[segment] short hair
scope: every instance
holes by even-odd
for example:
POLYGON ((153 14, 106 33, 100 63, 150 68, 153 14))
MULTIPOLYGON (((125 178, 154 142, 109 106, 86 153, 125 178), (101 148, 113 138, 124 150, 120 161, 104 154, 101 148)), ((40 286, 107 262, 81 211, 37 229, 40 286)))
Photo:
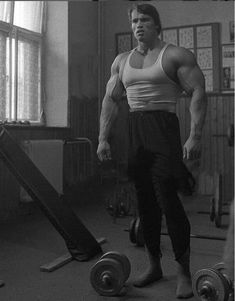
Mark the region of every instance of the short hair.
POLYGON ((130 8, 129 8, 128 12, 129 20, 131 21, 132 12, 135 10, 137 10, 137 12, 151 16, 153 18, 155 25, 159 26, 158 27, 158 31, 159 35, 162 29, 161 22, 158 11, 157 10, 154 5, 148 4, 135 4, 130 8))

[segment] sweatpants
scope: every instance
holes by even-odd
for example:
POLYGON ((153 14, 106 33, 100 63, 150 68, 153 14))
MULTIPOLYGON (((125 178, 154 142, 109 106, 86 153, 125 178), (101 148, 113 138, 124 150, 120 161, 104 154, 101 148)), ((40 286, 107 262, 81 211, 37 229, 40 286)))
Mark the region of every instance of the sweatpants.
POLYGON ((137 111, 129 113, 129 135, 128 158, 128 175, 135 185, 137 197, 137 207, 142 227, 146 247, 153 256, 161 256, 161 250, 160 245, 162 216, 164 215, 168 231, 172 244, 175 259, 179 260, 180 258, 190 246, 190 224, 178 195, 179 190, 186 191, 190 189, 189 178, 189 173, 183 162, 182 146, 181 144, 179 122, 176 114, 163 111, 137 111))

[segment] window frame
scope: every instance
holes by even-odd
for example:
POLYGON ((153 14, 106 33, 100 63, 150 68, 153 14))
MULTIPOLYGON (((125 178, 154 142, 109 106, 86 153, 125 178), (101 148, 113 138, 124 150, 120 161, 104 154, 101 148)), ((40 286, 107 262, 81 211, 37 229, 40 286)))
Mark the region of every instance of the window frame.
POLYGON ((44 52, 43 53, 44 40, 45 26, 46 2, 42 0, 42 12, 40 28, 40 32, 33 31, 13 24, 14 16, 14 11, 15 1, 11 1, 10 6, 10 19, 8 23, 0 19, 0 31, 6 32, 9 39, 9 87, 10 85, 9 94, 9 111, 11 111, 14 104, 14 117, 12 113, 10 113, 8 118, 6 117, 7 122, 6 123, 7 125, 13 124, 22 125, 22 120, 17 118, 18 92, 18 48, 19 38, 24 38, 27 40, 38 42, 39 46, 40 72, 40 78, 39 76, 40 84, 40 91, 38 97, 39 98, 38 105, 39 105, 38 112, 38 120, 36 121, 28 120, 30 125, 45 125, 44 119, 42 115, 44 111, 43 106, 44 101, 43 98, 43 82, 44 66, 43 62, 44 52), (12 64, 13 63, 12 56, 12 42, 15 38, 15 64, 14 81, 13 83, 12 64), (15 95, 15 99, 13 99, 12 94, 13 89, 15 95))

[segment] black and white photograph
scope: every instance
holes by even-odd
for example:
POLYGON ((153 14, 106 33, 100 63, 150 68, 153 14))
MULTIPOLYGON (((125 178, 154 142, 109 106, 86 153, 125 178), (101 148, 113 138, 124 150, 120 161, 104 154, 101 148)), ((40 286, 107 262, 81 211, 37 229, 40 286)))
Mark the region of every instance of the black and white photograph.
POLYGON ((179 300, 200 301, 234 301, 234 20, 234 1, 210 0, 144 0, 69 0, 65 1, 0 1, 0 301, 175 301, 179 300))

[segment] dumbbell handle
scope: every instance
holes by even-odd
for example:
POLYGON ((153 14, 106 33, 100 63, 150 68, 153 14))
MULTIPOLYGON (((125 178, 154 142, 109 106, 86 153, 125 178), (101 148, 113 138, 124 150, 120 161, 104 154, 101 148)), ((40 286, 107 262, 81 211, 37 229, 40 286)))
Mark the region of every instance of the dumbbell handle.
POLYGON ((107 273, 105 273, 102 278, 102 281, 105 285, 110 286, 112 285, 112 277, 107 273))
POLYGON ((206 299, 204 300, 207 300, 209 296, 210 298, 211 294, 212 296, 213 290, 209 285, 204 285, 201 289, 199 293, 199 294, 201 297, 205 297, 206 299))

